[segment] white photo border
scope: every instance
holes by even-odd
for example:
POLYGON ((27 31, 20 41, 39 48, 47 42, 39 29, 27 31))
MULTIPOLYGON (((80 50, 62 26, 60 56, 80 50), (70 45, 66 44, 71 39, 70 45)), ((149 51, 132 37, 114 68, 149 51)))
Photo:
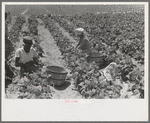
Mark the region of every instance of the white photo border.
MULTIPOLYGON (((58 4, 69 5, 71 4, 76 5, 109 5, 107 4, 116 5, 128 5, 141 4, 145 6, 145 70, 145 99, 134 99, 106 100, 108 99, 102 100, 97 100, 93 99, 87 100, 78 100, 77 99, 78 103, 68 103, 66 104, 64 99, 41 100, 35 100, 33 99, 29 100, 9 99, 5 99, 4 83, 5 77, 4 73, 5 69, 5 61, 4 63, 5 55, 5 39, 4 32, 2 31, 2 81, 2 121, 147 121, 148 119, 148 81, 149 73, 148 75, 149 61, 148 57, 149 55, 149 46, 149 41, 148 37, 149 31, 148 29, 149 25, 149 10, 148 12, 149 7, 148 2, 99 2, 77 2, 79 3, 71 2, 45 2, 47 3, 41 2, 2 2, 2 30, 4 30, 5 30, 4 16, 5 10, 5 5, 28 4, 37 5, 41 4, 42 5, 46 4, 53 5, 60 5, 58 4)), ((71 102, 74 99, 70 99, 71 102)))

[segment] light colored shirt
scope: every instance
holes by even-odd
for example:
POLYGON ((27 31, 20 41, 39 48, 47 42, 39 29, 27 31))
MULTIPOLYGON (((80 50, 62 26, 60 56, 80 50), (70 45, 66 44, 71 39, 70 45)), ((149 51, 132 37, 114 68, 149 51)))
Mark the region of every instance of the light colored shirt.
POLYGON ((26 53, 23 47, 21 48, 19 48, 16 52, 15 57, 20 57, 20 59, 21 63, 25 63, 30 61, 34 61, 33 60, 34 57, 38 57, 38 56, 34 48, 32 46, 30 49, 29 53, 26 53))

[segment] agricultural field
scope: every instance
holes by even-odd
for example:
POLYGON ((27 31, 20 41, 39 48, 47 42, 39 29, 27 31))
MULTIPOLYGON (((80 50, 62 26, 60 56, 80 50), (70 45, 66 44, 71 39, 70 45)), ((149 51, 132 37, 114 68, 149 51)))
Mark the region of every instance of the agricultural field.
MULTIPOLYGON (((61 5, 59 6, 47 5, 7 5, 5 9, 10 12, 11 19, 8 23, 8 33, 5 42, 5 59, 8 60, 15 74, 13 78, 13 82, 5 89, 5 98, 10 99, 144 99, 145 82, 144 79, 144 66, 145 62, 144 47, 145 42, 144 23, 144 12, 143 10, 136 12, 129 12, 124 11, 120 13, 115 12, 97 13, 98 10, 103 11, 97 7, 92 8, 96 8, 91 10, 92 6, 84 7, 89 9, 87 11, 78 9, 78 5, 73 7, 61 5), (20 68, 14 66, 14 61, 15 51, 22 46, 22 31, 28 31, 32 37, 34 42, 33 46, 36 50, 38 54, 40 63, 38 71, 32 74, 26 74, 25 78, 20 78, 19 75, 20 68), (75 29, 79 27, 84 28, 86 36, 89 40, 92 52, 99 53, 103 56, 103 63, 88 62, 86 54, 81 53, 81 51, 75 48, 78 42, 78 39, 75 33, 75 29), (59 87, 55 86, 54 82, 49 81, 46 69, 49 66, 58 66, 64 68, 67 72, 65 84, 59 87), (117 66, 115 69, 111 69, 109 73, 106 73, 106 69, 111 63, 117 66), (74 89, 76 84, 78 85, 76 89, 74 89)), ((138 7, 134 8, 131 9, 136 11, 138 7)))

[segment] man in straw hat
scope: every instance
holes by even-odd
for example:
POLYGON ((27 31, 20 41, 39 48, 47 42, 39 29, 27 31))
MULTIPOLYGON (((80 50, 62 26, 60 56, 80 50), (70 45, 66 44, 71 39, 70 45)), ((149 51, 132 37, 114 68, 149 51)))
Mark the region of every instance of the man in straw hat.
POLYGON ((84 33, 84 29, 82 28, 77 28, 75 31, 76 35, 80 38, 79 41, 79 42, 76 47, 77 48, 82 50, 82 53, 85 53, 90 54, 91 53, 90 46, 88 39, 85 37, 84 33))
POLYGON ((23 47, 19 48, 16 52, 15 57, 15 65, 16 67, 20 67, 21 68, 20 70, 20 74, 22 77, 24 73, 27 72, 31 73, 32 72, 37 70, 36 64, 37 66, 38 64, 38 56, 35 50, 34 48, 33 50, 32 43, 33 45, 32 38, 29 36, 24 36, 23 39, 23 47))

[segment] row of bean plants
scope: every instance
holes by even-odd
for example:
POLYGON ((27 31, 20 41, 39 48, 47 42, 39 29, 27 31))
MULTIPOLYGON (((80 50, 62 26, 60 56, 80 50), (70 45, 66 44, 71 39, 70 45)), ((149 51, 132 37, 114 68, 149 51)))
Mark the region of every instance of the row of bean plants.
MULTIPOLYGON (((63 36, 62 32, 55 26, 55 24, 54 17, 50 17, 46 16, 45 19, 43 16, 42 18, 46 26, 47 27, 57 43, 65 59, 68 64, 68 66, 72 71, 73 69, 72 74, 74 78, 74 81, 79 84, 78 89, 81 94, 84 95, 85 98, 94 98, 92 97, 99 98, 119 98, 120 96, 120 92, 121 88, 119 85, 106 82, 103 77, 98 71, 99 71, 99 67, 96 64, 92 63, 87 63, 85 59, 84 60, 84 55, 80 53, 73 47, 72 46, 68 38, 63 36)), ((140 88, 142 87, 135 84, 133 84, 137 87, 133 89, 134 90, 130 89, 134 92, 135 89, 138 90, 142 89, 140 88)))

